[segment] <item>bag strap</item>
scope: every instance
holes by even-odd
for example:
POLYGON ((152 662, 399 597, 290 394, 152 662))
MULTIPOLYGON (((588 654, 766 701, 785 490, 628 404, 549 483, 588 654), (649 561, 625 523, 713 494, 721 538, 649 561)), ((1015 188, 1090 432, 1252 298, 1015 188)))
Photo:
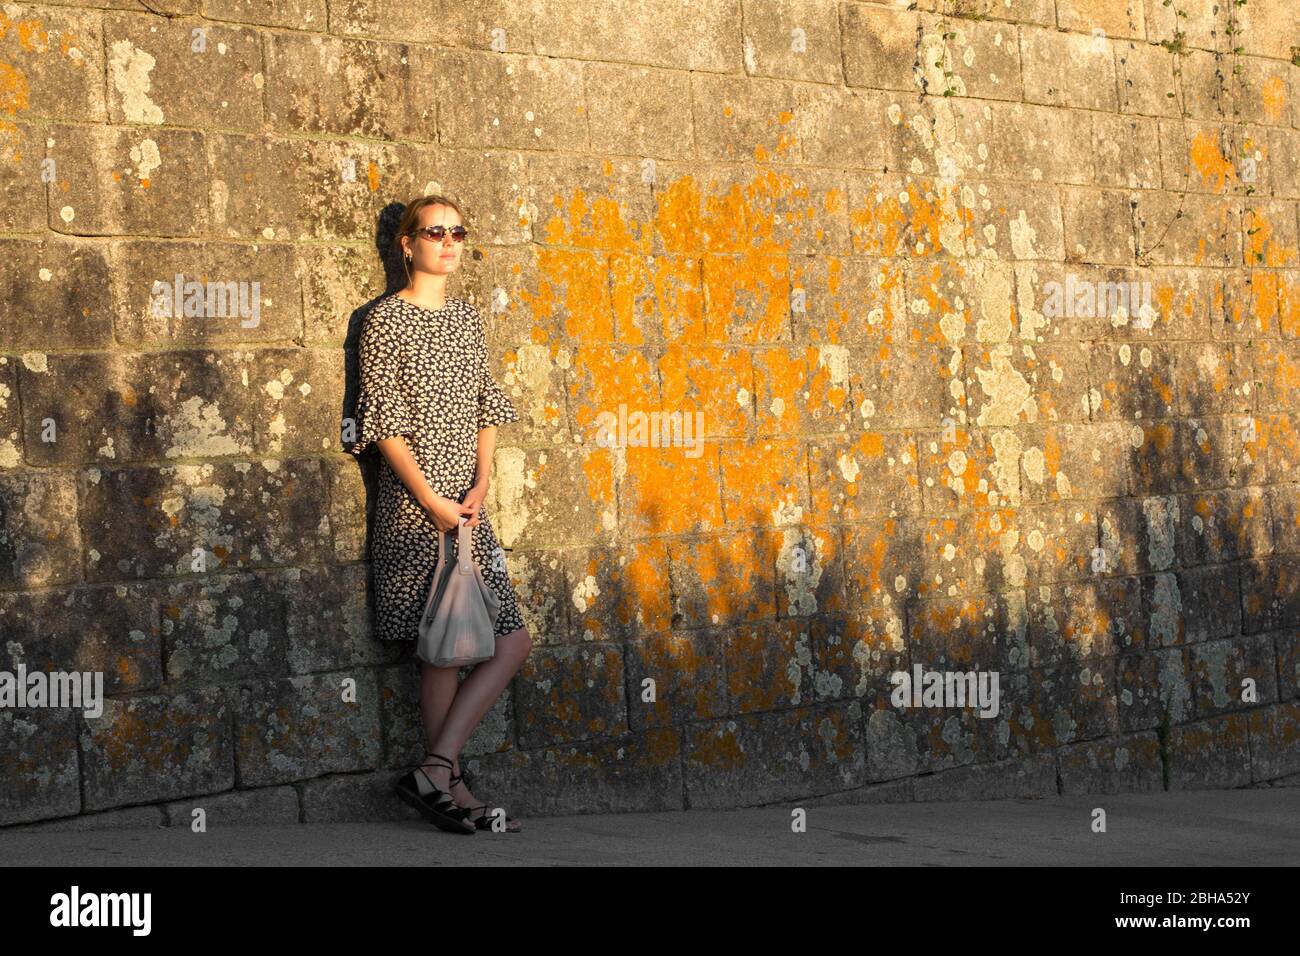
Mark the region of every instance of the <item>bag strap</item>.
MULTIPOLYGON (((461 516, 455 540, 458 557, 457 562, 459 574, 471 574, 473 570, 472 561, 472 530, 468 524, 466 516, 461 516)), ((446 557, 441 563, 447 563, 452 553, 451 546, 453 542, 452 531, 446 531, 443 538, 446 557)))

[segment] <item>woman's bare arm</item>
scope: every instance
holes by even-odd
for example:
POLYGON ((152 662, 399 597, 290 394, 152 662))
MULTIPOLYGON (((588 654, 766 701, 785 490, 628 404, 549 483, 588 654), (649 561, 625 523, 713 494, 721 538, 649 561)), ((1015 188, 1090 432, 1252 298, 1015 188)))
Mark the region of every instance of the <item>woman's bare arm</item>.
POLYGON ((491 476, 494 449, 498 429, 496 425, 478 430, 477 455, 475 478, 475 485, 481 485, 485 487, 489 484, 491 476))

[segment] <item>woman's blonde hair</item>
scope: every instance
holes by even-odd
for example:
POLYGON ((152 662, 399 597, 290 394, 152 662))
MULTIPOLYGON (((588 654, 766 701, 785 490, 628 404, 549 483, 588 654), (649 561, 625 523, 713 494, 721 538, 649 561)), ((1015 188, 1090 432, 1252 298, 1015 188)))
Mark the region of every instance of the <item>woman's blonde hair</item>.
POLYGON ((422 210, 428 206, 443 205, 455 209, 464 225, 468 226, 464 212, 456 201, 444 195, 426 195, 413 200, 407 204, 403 212, 392 240, 390 251, 401 261, 409 284, 411 278, 409 262, 403 249, 401 241, 404 236, 414 237, 419 226, 422 210))

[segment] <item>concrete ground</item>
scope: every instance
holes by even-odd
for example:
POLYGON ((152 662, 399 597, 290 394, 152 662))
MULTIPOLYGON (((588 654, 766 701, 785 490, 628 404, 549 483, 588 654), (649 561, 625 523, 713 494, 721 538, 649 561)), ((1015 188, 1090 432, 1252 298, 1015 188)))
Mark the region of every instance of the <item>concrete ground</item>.
POLYGON ((1083 796, 1011 801, 835 805, 800 802, 807 810, 807 832, 791 833, 791 805, 730 811, 699 811, 526 818, 523 833, 448 835, 423 822, 211 827, 207 834, 194 834, 184 827, 116 830, 0 832, 0 866, 243 865, 331 866, 364 865, 694 865, 955 866, 976 865, 1247 866, 1300 864, 1300 787, 1083 796), (1094 807, 1107 811, 1107 833, 1091 832, 1094 807))

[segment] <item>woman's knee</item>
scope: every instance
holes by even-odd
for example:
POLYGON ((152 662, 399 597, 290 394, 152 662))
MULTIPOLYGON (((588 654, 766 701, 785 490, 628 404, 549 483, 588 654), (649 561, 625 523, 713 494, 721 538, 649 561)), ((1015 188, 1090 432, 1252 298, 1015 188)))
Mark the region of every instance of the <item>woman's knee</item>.
POLYGON ((528 655, 532 646, 531 635, 526 627, 522 627, 505 637, 511 656, 520 665, 528 655))

